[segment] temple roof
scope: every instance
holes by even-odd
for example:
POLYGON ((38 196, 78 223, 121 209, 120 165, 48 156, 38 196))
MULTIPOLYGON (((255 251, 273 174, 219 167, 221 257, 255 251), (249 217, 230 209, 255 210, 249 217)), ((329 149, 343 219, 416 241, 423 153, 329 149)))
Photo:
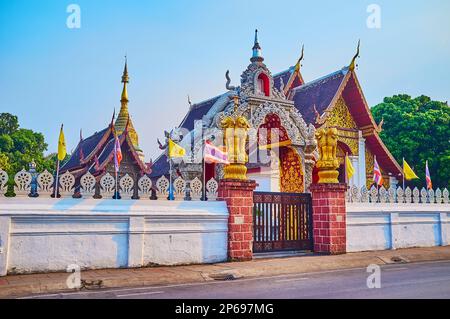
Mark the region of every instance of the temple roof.
POLYGON ((337 93, 347 73, 345 69, 342 69, 313 81, 306 83, 303 85, 293 88, 291 95, 295 105, 302 115, 306 123, 315 123, 316 114, 314 107, 321 116, 328 107, 337 93))
POLYGON ((97 147, 102 144, 102 140, 105 139, 105 135, 110 135, 110 127, 108 127, 98 132, 97 132, 85 139, 81 139, 75 150, 72 154, 69 160, 62 166, 60 170, 63 171, 72 170, 77 168, 83 166, 84 162, 89 160, 96 152, 94 152, 97 147))
POLYGON ((194 126, 195 120, 201 120, 203 116, 207 114, 207 113, 216 102, 222 95, 220 95, 213 98, 192 105, 189 110, 185 117, 179 126, 189 130, 190 131, 194 129, 194 126))
MULTIPOLYGON (((115 137, 113 132, 114 128, 111 124, 108 127, 99 132, 95 133, 89 137, 80 141, 68 162, 67 162, 61 167, 60 172, 61 173, 68 171, 74 173, 90 171, 94 175, 103 169, 113 158, 114 144, 115 137), (97 160, 99 165, 98 169, 95 168, 95 163, 97 160)), ((139 152, 135 148, 129 135, 128 127, 124 129, 126 130, 118 137, 122 148, 126 146, 130 152, 132 157, 143 173, 148 173, 149 169, 139 156, 139 152)))
MULTIPOLYGON (((290 99, 294 101, 294 105, 298 109, 306 123, 315 125, 316 127, 321 125, 320 123, 316 123, 317 115, 321 116, 321 123, 325 120, 328 111, 332 108, 339 97, 342 96, 349 106, 349 111, 359 127, 370 133, 365 139, 369 146, 377 156, 377 160, 384 171, 397 175, 401 171, 400 167, 383 143, 376 132, 377 126, 372 116, 354 71, 346 67, 310 82, 304 83, 298 68, 294 66, 274 75, 273 78, 275 87, 280 88, 282 78, 284 86, 289 85, 286 96, 290 99)), ((222 95, 193 105, 190 109, 180 126, 190 130, 194 129, 194 121, 202 119, 222 95)), ((152 176, 156 177, 168 173, 169 167, 166 156, 162 154, 158 157, 153 166, 152 176)))

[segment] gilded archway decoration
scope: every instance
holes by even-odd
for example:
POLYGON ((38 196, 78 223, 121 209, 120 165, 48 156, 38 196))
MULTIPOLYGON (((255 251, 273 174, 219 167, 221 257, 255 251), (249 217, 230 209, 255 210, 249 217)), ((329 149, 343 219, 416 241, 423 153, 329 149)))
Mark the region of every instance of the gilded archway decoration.
POLYGON ((282 147, 280 150, 280 192, 292 192, 297 193, 304 192, 303 170, 300 157, 295 150, 290 147, 282 147))

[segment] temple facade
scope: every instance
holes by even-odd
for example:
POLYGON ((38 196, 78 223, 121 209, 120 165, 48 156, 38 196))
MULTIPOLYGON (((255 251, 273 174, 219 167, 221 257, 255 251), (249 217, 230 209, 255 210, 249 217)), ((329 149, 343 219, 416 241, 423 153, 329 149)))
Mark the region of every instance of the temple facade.
MULTIPOLYGON (((173 174, 181 175, 188 180, 197 177, 201 178, 203 168, 201 162, 193 160, 201 154, 202 141, 206 139, 213 140, 221 135, 219 124, 222 118, 234 112, 233 98, 238 95, 237 113, 246 117, 253 128, 250 132, 248 146, 249 154, 248 177, 257 181, 259 185, 258 190, 289 192, 308 192, 309 185, 318 178, 314 167, 318 157, 314 135, 316 129, 324 127, 335 127, 338 131, 338 148, 337 153, 340 163, 340 181, 345 183, 344 164, 345 155, 348 154, 356 171, 348 183, 359 187, 372 185, 374 156, 382 169, 385 186, 396 182, 402 170, 378 135, 382 128, 382 122, 378 125, 374 121, 355 72, 355 61, 360 51, 355 55, 348 66, 313 81, 305 82, 301 74, 301 64, 303 53, 295 65, 273 76, 265 64, 256 31, 250 64, 242 74, 240 86, 231 86, 231 80, 227 71, 226 92, 213 98, 192 105, 177 129, 189 133, 178 137, 175 129, 172 133, 188 151, 184 159, 174 159, 175 170, 173 174), (274 142, 271 132, 274 128, 278 133, 274 142)), ((166 154, 162 153, 153 164, 151 177, 156 178, 170 173, 166 154)), ((222 164, 206 164, 206 181, 212 177, 221 178, 223 173, 222 164)))
MULTIPOLYGON (((121 97, 121 105, 120 112, 114 122, 114 115, 109 125, 103 129, 84 139, 80 133, 80 140, 77 146, 71 155, 70 159, 61 167, 59 173, 62 174, 68 171, 74 175, 76 179, 75 190, 79 192, 80 184, 80 178, 88 172, 92 174, 98 182, 102 176, 108 173, 115 177, 114 156, 114 146, 115 136, 117 135, 119 139, 123 158, 120 164, 118 176, 119 178, 127 174, 134 180, 135 186, 140 177, 151 172, 150 164, 144 162, 144 155, 139 145, 139 138, 131 119, 128 108, 128 94, 127 87, 129 78, 126 61, 122 78, 123 87, 121 97)), ((134 196, 137 197, 137 187, 135 187, 135 192, 134 196)), ((99 194, 98 188, 95 193, 99 194)))

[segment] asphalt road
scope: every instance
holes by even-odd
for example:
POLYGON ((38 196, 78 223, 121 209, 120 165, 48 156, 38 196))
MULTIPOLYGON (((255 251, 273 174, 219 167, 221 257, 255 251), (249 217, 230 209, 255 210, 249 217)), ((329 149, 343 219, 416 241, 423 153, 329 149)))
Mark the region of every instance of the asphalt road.
POLYGON ((250 299, 267 298, 271 299, 284 298, 292 299, 317 298, 450 298, 450 261, 442 261, 440 262, 430 262, 405 264, 385 265, 380 267, 380 288, 368 288, 367 283, 368 278, 372 273, 367 272, 367 268, 328 271, 267 277, 249 278, 243 278, 231 281, 214 281, 203 283, 131 288, 123 288, 30 296, 25 298, 63 298, 67 299, 80 298, 107 298, 120 299, 124 298, 139 299, 212 299, 216 298, 227 299, 250 299))

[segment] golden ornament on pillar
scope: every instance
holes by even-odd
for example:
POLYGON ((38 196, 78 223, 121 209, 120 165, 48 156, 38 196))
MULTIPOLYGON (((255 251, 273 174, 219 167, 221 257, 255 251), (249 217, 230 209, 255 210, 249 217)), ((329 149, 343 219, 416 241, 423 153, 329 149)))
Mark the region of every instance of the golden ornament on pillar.
POLYGON ((319 183, 339 183, 338 179, 339 173, 337 170, 339 167, 339 162, 336 156, 337 142, 337 133, 338 133, 336 128, 321 128, 316 133, 316 137, 318 146, 319 154, 319 159, 316 164, 316 166, 318 169, 319 183))
POLYGON ((224 167, 224 179, 231 179, 246 180, 247 167, 244 165, 248 160, 248 156, 245 150, 248 130, 250 126, 246 118, 242 116, 236 116, 236 114, 238 103, 238 96, 234 96, 234 114, 226 117, 221 121, 220 125, 224 132, 224 141, 227 151, 228 159, 230 163, 224 167))

